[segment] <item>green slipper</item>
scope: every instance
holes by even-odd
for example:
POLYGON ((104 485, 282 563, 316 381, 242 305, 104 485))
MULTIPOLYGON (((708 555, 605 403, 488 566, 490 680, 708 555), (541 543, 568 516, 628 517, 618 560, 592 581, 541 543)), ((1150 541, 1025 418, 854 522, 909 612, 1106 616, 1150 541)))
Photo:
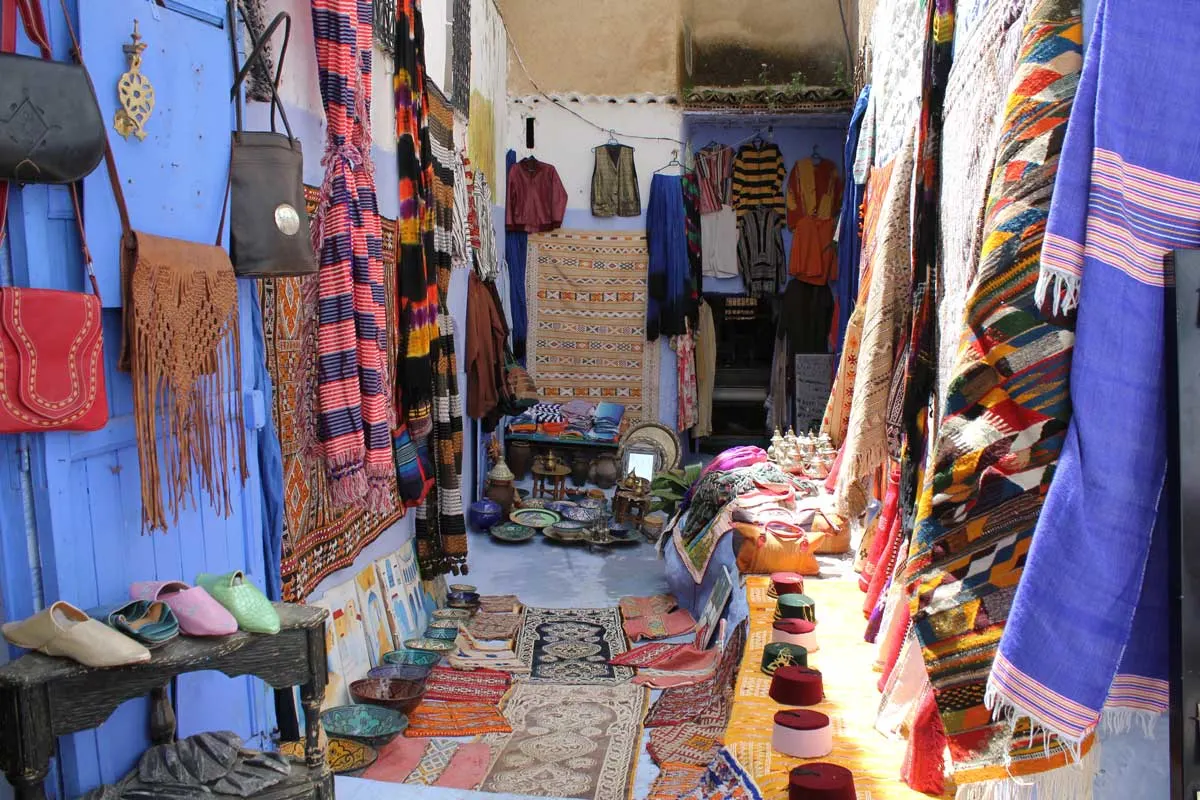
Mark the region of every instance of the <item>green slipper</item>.
POLYGON ((242 571, 238 570, 221 575, 203 573, 197 576, 195 583, 203 588, 233 615, 242 630, 255 633, 276 634, 280 629, 280 621, 278 613, 272 604, 258 588, 246 580, 242 571))

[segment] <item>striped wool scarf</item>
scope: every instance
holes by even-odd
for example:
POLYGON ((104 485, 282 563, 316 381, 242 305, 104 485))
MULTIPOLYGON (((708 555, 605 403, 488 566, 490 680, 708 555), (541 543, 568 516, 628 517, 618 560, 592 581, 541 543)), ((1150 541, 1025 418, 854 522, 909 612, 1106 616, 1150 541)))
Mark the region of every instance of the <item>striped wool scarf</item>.
POLYGON ((319 83, 327 121, 327 141, 324 159, 325 174, 313 232, 314 249, 319 253, 320 275, 318 331, 317 433, 333 501, 342 506, 363 503, 375 511, 387 510, 394 473, 389 426, 387 329, 381 232, 370 153, 370 118, 372 50, 372 6, 352 0, 311 0, 319 83))

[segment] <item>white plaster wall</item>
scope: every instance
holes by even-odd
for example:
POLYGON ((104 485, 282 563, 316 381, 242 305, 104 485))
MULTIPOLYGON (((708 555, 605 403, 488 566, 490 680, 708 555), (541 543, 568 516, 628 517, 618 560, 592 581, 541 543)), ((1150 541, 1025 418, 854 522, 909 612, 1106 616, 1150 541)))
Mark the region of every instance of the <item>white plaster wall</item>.
MULTIPOLYGON (((606 142, 608 134, 588 124, 565 109, 545 99, 521 98, 510 100, 508 106, 508 147, 516 151, 518 159, 531 155, 556 167, 568 194, 568 209, 590 211, 590 189, 594 160, 593 148, 606 142), (529 116, 535 119, 535 147, 531 150, 525 147, 526 120, 529 116)), ((681 107, 664 103, 611 103, 601 100, 564 103, 567 107, 606 129, 633 134, 681 139, 683 120, 681 107)), ((671 160, 673 150, 683 151, 680 144, 669 141, 647 141, 628 138, 620 141, 635 148, 635 161, 644 208, 653 172, 671 160)), ((608 220, 593 218, 585 228, 595 229, 621 223, 619 218, 608 220)), ((624 227, 645 228, 644 217, 627 219, 624 227)))

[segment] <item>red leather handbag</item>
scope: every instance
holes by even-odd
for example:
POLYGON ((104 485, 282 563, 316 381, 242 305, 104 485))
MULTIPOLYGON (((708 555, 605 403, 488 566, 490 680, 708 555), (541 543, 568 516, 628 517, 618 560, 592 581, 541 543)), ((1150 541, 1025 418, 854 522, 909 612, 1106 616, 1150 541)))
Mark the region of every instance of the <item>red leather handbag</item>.
MULTIPOLYGON (((104 427, 109 417, 105 390, 100 296, 84 234, 77 187, 70 185, 83 253, 84 267, 92 287, 92 294, 37 288, 0 287, 0 434, 59 430, 90 431, 104 427)), ((34 42, 43 46, 43 53, 49 53, 43 25, 29 24, 41 20, 40 5, 30 2, 27 7, 37 12, 36 20, 26 19, 26 31, 34 42)), ((15 16, 8 7, 2 38, 6 49, 15 35, 15 16)), ((8 186, 0 183, 0 241, 4 239, 8 186)))

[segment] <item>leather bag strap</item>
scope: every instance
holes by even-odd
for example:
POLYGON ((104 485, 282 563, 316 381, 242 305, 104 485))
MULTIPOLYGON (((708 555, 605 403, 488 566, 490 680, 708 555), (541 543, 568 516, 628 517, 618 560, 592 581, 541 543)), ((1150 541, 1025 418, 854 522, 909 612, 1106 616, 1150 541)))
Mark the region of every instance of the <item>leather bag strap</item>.
MULTIPOLYGON (((19 11, 27 37, 39 48, 43 60, 54 61, 45 17, 39 0, 2 0, 0 7, 0 52, 16 53, 16 18, 19 11)), ((87 243, 78 188, 73 182, 69 187, 79 236, 85 273, 96 296, 100 296, 99 285, 94 273, 92 257, 87 243)), ((0 181, 0 244, 5 240, 9 195, 11 188, 7 181, 0 181)), ((65 1, 60 0, 67 28, 72 38, 74 59, 82 66, 78 43, 65 1)))

